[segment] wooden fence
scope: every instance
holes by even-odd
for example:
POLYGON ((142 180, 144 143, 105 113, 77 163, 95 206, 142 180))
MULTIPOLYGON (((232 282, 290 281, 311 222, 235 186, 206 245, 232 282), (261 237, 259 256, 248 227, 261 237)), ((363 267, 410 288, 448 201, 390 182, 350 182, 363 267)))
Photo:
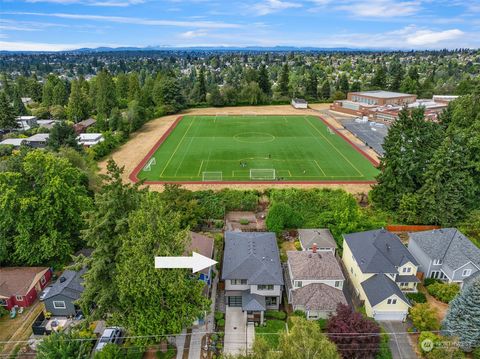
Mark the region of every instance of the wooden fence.
POLYGON ((387 224, 386 229, 391 232, 414 232, 432 230, 441 228, 440 226, 430 225, 388 225, 387 224))

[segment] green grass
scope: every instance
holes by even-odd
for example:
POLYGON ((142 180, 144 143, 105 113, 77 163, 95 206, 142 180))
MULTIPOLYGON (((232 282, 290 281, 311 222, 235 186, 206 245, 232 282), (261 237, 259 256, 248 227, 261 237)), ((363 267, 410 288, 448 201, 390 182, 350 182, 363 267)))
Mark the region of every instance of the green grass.
POLYGON ((280 335, 285 329, 285 321, 272 319, 270 320, 266 320, 266 326, 261 326, 255 327, 255 333, 256 337, 262 337, 268 344, 271 348, 275 349, 278 347, 280 335), (279 333, 277 334, 273 334, 271 333, 279 333))
POLYGON ((184 116, 164 142, 151 157, 156 159, 147 172, 144 167, 139 173, 137 177, 150 181, 203 181, 203 172, 216 172, 209 176, 210 181, 220 178, 224 181, 251 181, 250 169, 274 169, 277 178, 290 181, 372 181, 377 174, 377 170, 371 163, 340 136, 331 132, 328 127, 316 116, 184 116), (247 164, 243 168, 241 162, 247 164))

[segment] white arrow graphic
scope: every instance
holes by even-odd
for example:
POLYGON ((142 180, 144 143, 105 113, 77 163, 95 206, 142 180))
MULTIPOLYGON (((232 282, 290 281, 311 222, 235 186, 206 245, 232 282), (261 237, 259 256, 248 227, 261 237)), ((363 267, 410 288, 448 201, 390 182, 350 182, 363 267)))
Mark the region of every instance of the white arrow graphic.
POLYGON ((193 273, 200 271, 208 267, 215 265, 218 262, 195 252, 192 252, 192 257, 155 257, 155 268, 159 269, 164 268, 191 268, 193 273))

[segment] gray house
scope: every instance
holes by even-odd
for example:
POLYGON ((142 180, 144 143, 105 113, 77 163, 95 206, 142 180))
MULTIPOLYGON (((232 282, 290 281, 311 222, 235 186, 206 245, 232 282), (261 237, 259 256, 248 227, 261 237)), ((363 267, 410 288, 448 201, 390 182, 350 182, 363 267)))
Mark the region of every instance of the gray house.
POLYGON ((298 229, 299 240, 303 251, 312 251, 315 244, 316 250, 320 252, 329 251, 335 254, 337 246, 336 242, 331 233, 329 229, 298 229))
POLYGON ((33 148, 45 148, 47 145, 48 140, 50 135, 47 133, 38 133, 26 139, 25 140, 25 144, 33 148))
POLYGON ((54 316, 74 316, 79 308, 74 304, 80 297, 84 289, 82 276, 86 272, 86 268, 79 271, 65 270, 61 276, 51 287, 44 297, 44 303, 46 311, 50 312, 54 316))
POLYGON ((282 299, 282 291, 284 283, 275 233, 245 232, 225 232, 225 246, 223 263, 222 278, 225 282, 225 302, 228 307, 241 307, 243 312, 247 313, 247 321, 254 322, 263 322, 264 312, 268 309, 278 309, 282 299))
POLYGON ((441 229, 410 233, 410 237, 408 249, 420 264, 419 271, 423 271, 426 278, 434 278, 443 280, 447 282, 452 282, 459 283, 461 287, 466 279, 480 271, 480 249, 473 244, 468 238, 455 228, 445 228, 441 229))

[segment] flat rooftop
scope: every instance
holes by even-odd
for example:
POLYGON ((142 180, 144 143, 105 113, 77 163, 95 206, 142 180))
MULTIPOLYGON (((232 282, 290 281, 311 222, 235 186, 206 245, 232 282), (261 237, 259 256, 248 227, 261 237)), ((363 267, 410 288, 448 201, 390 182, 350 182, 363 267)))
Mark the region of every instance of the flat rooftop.
POLYGON ((352 92, 352 94, 363 96, 367 96, 371 97, 382 98, 388 99, 388 98, 409 97, 413 96, 415 95, 402 93, 388 91, 378 90, 374 90, 372 91, 371 91, 352 92))

